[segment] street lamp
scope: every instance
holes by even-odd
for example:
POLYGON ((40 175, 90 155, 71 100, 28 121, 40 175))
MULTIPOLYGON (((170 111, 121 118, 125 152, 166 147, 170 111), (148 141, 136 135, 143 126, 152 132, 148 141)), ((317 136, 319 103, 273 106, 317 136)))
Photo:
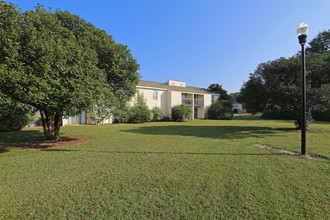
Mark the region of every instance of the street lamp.
POLYGON ((299 24, 297 31, 299 42, 302 48, 301 50, 302 54, 302 119, 301 138, 301 154, 304 155, 306 154, 306 80, 305 53, 305 49, 304 45, 305 45, 307 39, 308 29, 308 25, 303 22, 299 24))

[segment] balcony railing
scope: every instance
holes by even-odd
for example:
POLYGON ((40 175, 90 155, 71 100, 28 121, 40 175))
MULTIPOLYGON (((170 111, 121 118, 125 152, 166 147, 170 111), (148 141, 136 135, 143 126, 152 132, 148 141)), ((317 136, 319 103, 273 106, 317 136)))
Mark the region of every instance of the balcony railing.
POLYGON ((182 103, 188 105, 192 105, 193 103, 193 99, 191 98, 182 98, 182 103))
POLYGON ((194 106, 204 106, 204 99, 194 99, 194 106))
POLYGON ((194 102, 194 106, 204 106, 204 99, 194 99, 194 100, 191 98, 182 98, 182 103, 186 104, 187 105, 192 106, 194 102))

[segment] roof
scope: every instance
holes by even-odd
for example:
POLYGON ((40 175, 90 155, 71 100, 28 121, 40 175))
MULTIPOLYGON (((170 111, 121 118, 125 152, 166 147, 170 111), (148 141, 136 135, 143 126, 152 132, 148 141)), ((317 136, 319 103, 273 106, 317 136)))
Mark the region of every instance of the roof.
POLYGON ((167 90, 184 92, 189 93, 193 93, 210 94, 214 94, 212 92, 202 88, 186 86, 187 87, 173 86, 167 85, 169 84, 155 82, 147 81, 140 80, 137 86, 142 87, 150 87, 154 88, 163 89, 167 90))

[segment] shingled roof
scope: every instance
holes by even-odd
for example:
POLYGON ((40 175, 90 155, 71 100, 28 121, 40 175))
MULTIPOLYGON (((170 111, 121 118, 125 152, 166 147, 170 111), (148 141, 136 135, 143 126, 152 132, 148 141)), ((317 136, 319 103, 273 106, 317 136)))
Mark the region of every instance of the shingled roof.
POLYGON ((210 94, 214 94, 213 93, 207 90, 202 88, 186 86, 187 87, 176 86, 172 86, 165 83, 160 83, 156 82, 146 81, 140 80, 137 86, 142 87, 149 87, 163 89, 167 90, 183 92, 192 93, 210 94))

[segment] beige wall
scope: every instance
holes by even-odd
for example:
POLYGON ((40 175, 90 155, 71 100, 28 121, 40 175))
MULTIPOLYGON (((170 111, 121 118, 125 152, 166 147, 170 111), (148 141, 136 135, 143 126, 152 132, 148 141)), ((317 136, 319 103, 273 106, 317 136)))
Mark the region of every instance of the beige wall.
POLYGON ((209 94, 205 94, 204 97, 204 117, 207 118, 207 114, 208 110, 210 107, 212 103, 211 102, 211 95, 209 94))
MULTIPOLYGON (((157 107, 162 108, 165 112, 166 115, 168 111, 167 106, 167 91, 165 90, 150 89, 146 89, 138 88, 137 91, 143 94, 144 97, 147 105, 150 110, 155 107, 157 107), (153 91, 156 90, 158 91, 158 100, 153 100, 153 91)), ((133 106, 136 98, 137 96, 137 94, 135 94, 135 95, 132 99, 129 104, 129 106, 133 106)))
MULTIPOLYGON (((158 107, 162 108, 165 112, 166 117, 171 117, 171 110, 174 106, 182 104, 182 93, 184 92, 165 90, 160 90, 152 88, 137 88, 137 92, 138 91, 143 94, 146 101, 147 106, 151 109, 154 107, 158 107), (158 100, 153 100, 153 90, 157 90, 158 92, 158 100)), ((204 107, 199 106, 198 109, 198 118, 206 118, 207 116, 207 112, 212 103, 211 102, 211 94, 198 94, 198 98, 200 99, 204 99, 204 107)), ((129 103, 129 106, 133 106, 135 100, 137 95, 135 93, 135 95, 129 103)), ((187 98, 193 98, 193 94, 191 93, 187 93, 187 98)), ((216 101, 219 97, 219 95, 214 95, 216 101)))
POLYGON ((171 91, 171 107, 182 104, 182 92, 171 91))
POLYGON ((167 110, 166 115, 167 117, 171 117, 172 106, 173 108, 174 106, 182 104, 182 94, 181 92, 171 91, 167 91, 167 110))

